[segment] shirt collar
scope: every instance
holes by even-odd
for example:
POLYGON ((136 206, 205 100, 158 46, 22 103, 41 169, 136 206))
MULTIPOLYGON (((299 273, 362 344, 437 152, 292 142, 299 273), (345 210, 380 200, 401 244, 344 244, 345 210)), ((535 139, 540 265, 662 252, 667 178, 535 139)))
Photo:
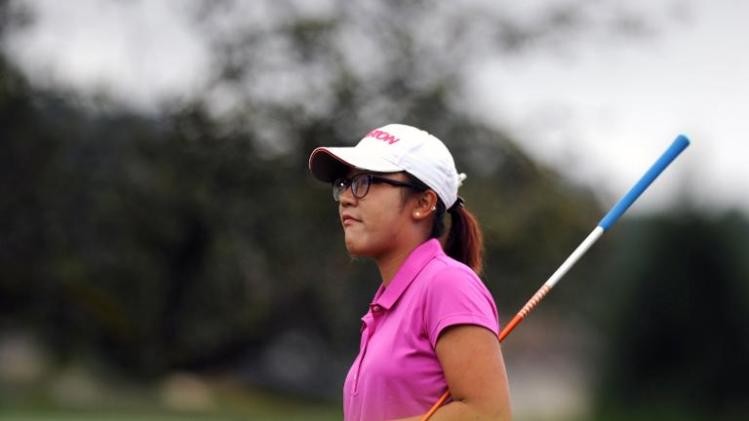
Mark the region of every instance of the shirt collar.
POLYGON ((387 287, 381 285, 376 294, 370 307, 380 307, 388 310, 393 306, 423 268, 435 257, 444 254, 440 243, 438 239, 433 238, 418 246, 411 252, 387 287))

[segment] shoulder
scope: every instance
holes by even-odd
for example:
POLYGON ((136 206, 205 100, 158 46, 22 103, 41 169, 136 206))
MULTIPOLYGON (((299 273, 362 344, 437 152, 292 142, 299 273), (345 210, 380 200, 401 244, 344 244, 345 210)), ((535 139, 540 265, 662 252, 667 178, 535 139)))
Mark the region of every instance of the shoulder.
POLYGON ((453 259, 447 256, 440 256, 432 260, 428 266, 429 272, 429 280, 425 286, 429 292, 433 293, 446 292, 453 292, 462 290, 469 291, 474 291, 488 294, 488 291, 478 275, 470 268, 464 264, 453 259))
POLYGON ((496 306, 491 294, 475 272, 468 267, 446 256, 440 256, 432 261, 426 268, 428 277, 423 284, 425 297, 424 316, 428 336, 432 345, 436 346, 437 339, 445 328, 455 325, 476 325, 487 328, 494 333, 498 332, 498 316, 496 306))
POLYGON ((448 312, 477 312, 496 315, 496 307, 492 296, 490 292, 475 272, 467 266, 446 256, 440 256, 432 261, 426 268, 425 279, 422 284, 424 289, 423 293, 425 297, 428 310, 437 311, 441 313, 448 312))

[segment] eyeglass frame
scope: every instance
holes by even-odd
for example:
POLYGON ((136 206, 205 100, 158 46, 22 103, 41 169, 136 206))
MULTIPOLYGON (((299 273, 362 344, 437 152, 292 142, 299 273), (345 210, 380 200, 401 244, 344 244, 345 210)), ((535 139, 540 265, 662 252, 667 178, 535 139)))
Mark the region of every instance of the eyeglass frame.
POLYGON ((371 185, 383 183, 396 187, 410 188, 416 190, 421 190, 415 185, 411 183, 391 179, 368 173, 360 173, 350 177, 342 177, 338 178, 332 182, 333 192, 333 197, 336 202, 340 202, 340 197, 343 192, 350 187, 353 196, 359 200, 365 197, 368 193, 371 185), (364 191, 362 194, 358 194, 355 190, 359 190, 361 188, 354 188, 354 183, 358 184, 359 180, 367 180, 364 185, 364 191))

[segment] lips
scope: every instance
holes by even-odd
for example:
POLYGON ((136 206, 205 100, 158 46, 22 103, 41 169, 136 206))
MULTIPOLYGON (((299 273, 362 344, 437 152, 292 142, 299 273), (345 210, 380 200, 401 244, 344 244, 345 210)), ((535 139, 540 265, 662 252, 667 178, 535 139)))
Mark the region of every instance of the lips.
POLYGON ((342 215, 341 216, 341 222, 343 226, 348 226, 358 222, 362 221, 348 214, 344 214, 342 215))

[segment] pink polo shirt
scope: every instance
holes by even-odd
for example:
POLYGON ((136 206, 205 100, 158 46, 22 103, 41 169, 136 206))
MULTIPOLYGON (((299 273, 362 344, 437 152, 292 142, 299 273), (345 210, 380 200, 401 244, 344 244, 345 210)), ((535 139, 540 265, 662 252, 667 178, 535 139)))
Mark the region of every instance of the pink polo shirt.
POLYGON ((378 421, 425 414, 447 388, 447 384, 435 350, 440 333, 449 326, 466 324, 482 326, 497 334, 499 330, 497 310, 491 294, 473 271, 465 265, 447 256, 436 238, 422 244, 411 253, 387 287, 380 286, 367 313, 363 317, 360 351, 348 373, 344 386, 344 421, 378 421))

